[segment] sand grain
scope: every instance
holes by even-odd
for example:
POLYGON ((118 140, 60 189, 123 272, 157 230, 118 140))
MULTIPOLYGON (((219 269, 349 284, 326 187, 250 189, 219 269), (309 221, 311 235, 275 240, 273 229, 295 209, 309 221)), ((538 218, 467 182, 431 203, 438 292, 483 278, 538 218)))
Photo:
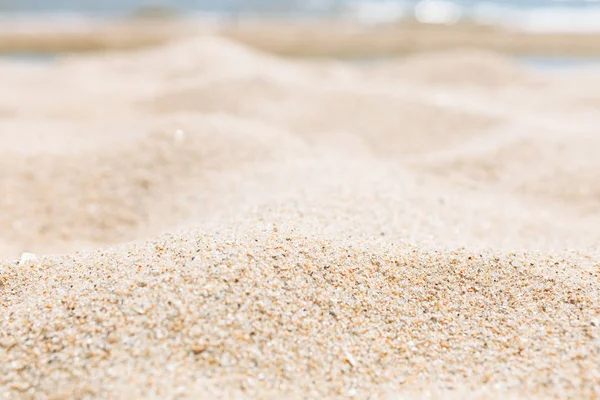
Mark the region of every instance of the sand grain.
POLYGON ((578 79, 537 75, 497 55, 462 50, 398 62, 386 77, 381 67, 334 63, 303 63, 280 59, 215 38, 200 38, 135 52, 73 58, 38 68, 20 69, 9 63, 2 67, 0 105, 0 115, 0 151, 0 398, 594 398, 600 395, 600 228, 597 156, 600 144, 593 133, 598 116, 579 112, 591 89, 579 98, 570 85, 578 79), (571 104, 548 115, 537 108, 545 101, 571 104), (22 252, 36 252, 37 259, 18 263, 22 252))

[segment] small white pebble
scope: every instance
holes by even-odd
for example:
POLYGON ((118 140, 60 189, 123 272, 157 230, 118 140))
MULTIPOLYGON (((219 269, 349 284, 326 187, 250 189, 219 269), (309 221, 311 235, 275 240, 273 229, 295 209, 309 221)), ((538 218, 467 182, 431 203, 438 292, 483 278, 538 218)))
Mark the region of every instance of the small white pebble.
POLYGON ((35 255, 36 254, 24 252, 26 253, 22 253, 21 258, 20 256, 19 266, 21 266, 27 263, 27 262, 34 261, 37 259, 37 256, 35 255))

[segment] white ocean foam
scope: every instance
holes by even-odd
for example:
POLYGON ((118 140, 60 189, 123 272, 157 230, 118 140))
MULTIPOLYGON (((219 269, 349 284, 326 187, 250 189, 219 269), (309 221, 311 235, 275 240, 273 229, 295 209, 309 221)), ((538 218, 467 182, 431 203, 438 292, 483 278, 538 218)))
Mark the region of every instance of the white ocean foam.
POLYGON ((441 0, 395 1, 386 0, 380 1, 349 1, 346 6, 347 14, 354 16, 357 20, 367 23, 387 23, 396 21, 400 19, 413 18, 424 23, 449 25, 464 19, 471 19, 481 24, 506 27, 512 29, 534 32, 600 32, 600 1, 596 0, 580 1, 561 0, 525 4, 521 2, 493 1, 463 1, 441 0))
POLYGON ((414 15, 417 21, 428 24, 435 24, 452 25, 458 22, 461 18, 464 11, 462 7, 452 1, 444 0, 424 0, 426 1, 421 1, 414 7, 414 15))
POLYGON ((577 6, 569 5, 565 2, 549 6, 528 8, 507 5, 497 2, 481 2, 470 10, 470 17, 480 23, 505 27, 532 32, 600 32, 600 5, 577 6))
POLYGON ((367 24, 388 23, 394 22, 405 18, 411 15, 410 5, 406 2, 402 2, 389 0, 383 1, 358 1, 350 2, 344 7, 345 11, 344 12, 345 14, 355 18, 359 21, 367 24))

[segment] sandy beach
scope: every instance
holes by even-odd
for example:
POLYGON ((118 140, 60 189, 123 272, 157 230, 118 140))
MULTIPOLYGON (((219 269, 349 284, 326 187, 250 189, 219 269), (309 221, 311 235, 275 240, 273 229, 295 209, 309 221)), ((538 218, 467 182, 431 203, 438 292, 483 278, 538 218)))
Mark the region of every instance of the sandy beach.
POLYGON ((600 392, 600 66, 553 71, 534 70, 496 52, 467 48, 426 53, 374 63, 284 59, 217 36, 197 36, 139 50, 68 56, 49 63, 0 60, 0 398, 65 399, 77 398, 278 399, 599 398, 600 392))
POLYGON ((16 19, 0 18, 0 52, 60 53, 71 52, 92 52, 146 48, 164 44, 193 35, 210 34, 227 38, 264 51, 288 57, 303 58, 343 58, 352 59, 403 56, 412 52, 452 50, 458 48, 483 48, 503 54, 565 57, 597 57, 600 52, 600 34, 599 30, 578 32, 559 31, 541 32, 511 29, 507 27, 478 24, 472 21, 465 21, 451 26, 423 24, 410 20, 395 23, 377 24, 365 24, 349 18, 329 18, 322 20, 295 20, 261 17, 246 17, 236 20, 224 17, 196 16, 185 17, 98 19, 80 17, 76 18, 37 18, 24 16, 16 19))

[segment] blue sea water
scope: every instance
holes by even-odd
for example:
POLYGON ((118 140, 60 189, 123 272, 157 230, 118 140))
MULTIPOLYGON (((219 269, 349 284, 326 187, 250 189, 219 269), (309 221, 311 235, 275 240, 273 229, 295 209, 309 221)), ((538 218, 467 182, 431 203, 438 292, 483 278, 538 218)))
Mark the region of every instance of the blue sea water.
POLYGON ((56 53, 50 52, 45 53, 39 52, 2 52, 0 55, 0 59, 6 59, 15 61, 28 62, 32 62, 37 64, 42 63, 50 63, 55 61, 60 55, 56 53))
POLYGON ((127 14, 144 7, 153 6, 165 7, 179 13, 202 12, 226 13, 241 12, 304 14, 316 16, 325 15, 342 10, 352 10, 357 13, 392 17, 396 14, 404 16, 412 16, 416 7, 430 3, 435 7, 443 3, 460 10, 460 16, 492 23, 507 23, 533 30, 581 30, 600 29, 600 0, 370 0, 186 0, 0 0, 0 12, 23 13, 69 13, 106 16, 127 14))
POLYGON ((540 56, 522 56, 517 59, 523 64, 537 69, 548 70, 558 70, 576 67, 594 65, 600 65, 600 57, 569 57, 547 56, 548 57, 540 56))
POLYGON ((342 13, 346 16, 350 14, 368 23, 389 22, 426 13, 425 19, 440 18, 440 11, 454 13, 458 20, 468 19, 490 25, 500 25, 522 30, 543 32, 554 31, 600 31, 600 0, 301 0, 92 0, 0 0, 0 17, 4 18, 8 15, 23 14, 54 14, 103 17, 127 15, 144 7, 153 6, 163 7, 183 15, 194 13, 214 13, 217 17, 246 12, 256 14, 313 17, 323 17, 342 13))

